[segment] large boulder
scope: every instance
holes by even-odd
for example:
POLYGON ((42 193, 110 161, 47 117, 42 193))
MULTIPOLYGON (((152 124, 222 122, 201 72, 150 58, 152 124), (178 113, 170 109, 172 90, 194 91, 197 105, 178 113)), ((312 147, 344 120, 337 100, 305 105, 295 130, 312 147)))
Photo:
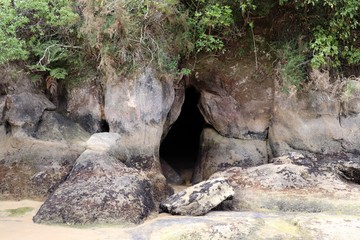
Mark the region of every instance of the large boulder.
POLYGON ((161 210, 175 215, 188 215, 197 216, 205 214, 225 200, 233 196, 234 192, 232 187, 228 183, 225 179, 221 178, 218 178, 206 181, 197 184, 182 191, 171 196, 165 200, 161 202, 160 207, 161 210))
POLYGON ((158 76, 154 70, 150 68, 141 69, 130 76, 113 79, 109 79, 106 84, 105 97, 105 106, 104 111, 109 127, 111 133, 118 133, 122 136, 118 143, 121 148, 121 156, 117 156, 119 160, 129 167, 144 171, 154 184, 154 195, 157 202, 161 200, 165 195, 171 192, 165 178, 161 173, 161 169, 159 153, 160 142, 163 132, 166 119, 174 101, 175 96, 174 91, 173 81, 170 77, 158 76))
POLYGON ((224 137, 219 134, 213 129, 209 128, 205 128, 201 135, 200 142, 201 144, 198 162, 195 169, 195 173, 193 179, 194 182, 199 182, 207 179, 216 172, 224 170, 233 167, 249 167, 264 164, 268 162, 266 141, 260 140, 244 140, 224 137))
POLYGON ((143 171, 150 180, 152 187, 153 195, 157 204, 163 199, 172 194, 173 192, 172 188, 168 185, 166 180, 161 171, 160 164, 155 156, 133 156, 131 151, 126 143, 128 139, 126 136, 115 133, 96 133, 91 136, 87 142, 87 149, 107 154, 117 159, 128 167, 136 169, 143 171), (159 168, 158 168, 156 164, 159 164, 159 168), (156 166, 152 168, 150 166, 156 166))
POLYGON ((136 169, 127 167, 116 159, 108 154, 87 150, 77 159, 76 163, 66 181, 47 199, 33 219, 37 223, 53 223, 76 224, 110 223, 115 224, 137 224, 141 223, 153 213, 158 211, 154 202, 150 180, 146 176, 136 169))
POLYGON ((43 95, 34 94, 25 92, 19 94, 9 95, 7 97, 5 106, 6 106, 4 119, 9 127, 10 134, 15 134, 22 131, 26 134, 31 136, 37 129, 37 125, 40 121, 43 115, 46 110, 55 110, 56 107, 43 95))

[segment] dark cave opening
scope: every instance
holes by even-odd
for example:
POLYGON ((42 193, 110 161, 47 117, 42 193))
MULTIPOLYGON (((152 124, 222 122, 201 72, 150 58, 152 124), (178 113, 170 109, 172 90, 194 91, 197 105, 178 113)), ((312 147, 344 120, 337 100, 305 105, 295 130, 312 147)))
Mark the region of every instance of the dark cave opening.
POLYGON ((108 122, 106 120, 102 119, 100 122, 100 132, 109 132, 110 130, 108 122))
POLYGON ((160 149, 160 158, 165 161, 180 174, 185 170, 194 169, 198 157, 198 153, 200 145, 200 136, 204 126, 205 121, 197 106, 200 95, 193 86, 185 90, 185 100, 178 118, 173 125, 165 138, 161 144, 160 149))

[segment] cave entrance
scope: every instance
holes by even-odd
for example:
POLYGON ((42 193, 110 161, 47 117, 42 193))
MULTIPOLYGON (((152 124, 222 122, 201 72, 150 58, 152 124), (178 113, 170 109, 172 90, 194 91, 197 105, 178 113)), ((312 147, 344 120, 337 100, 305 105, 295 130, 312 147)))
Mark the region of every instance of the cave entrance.
POLYGON ((198 156, 200 144, 200 136, 204 126, 205 121, 197 106, 200 95, 194 87, 190 87, 185 90, 185 100, 178 118, 173 125, 160 146, 160 156, 163 162, 164 161, 174 169, 179 175, 182 178, 183 182, 189 184, 198 156))

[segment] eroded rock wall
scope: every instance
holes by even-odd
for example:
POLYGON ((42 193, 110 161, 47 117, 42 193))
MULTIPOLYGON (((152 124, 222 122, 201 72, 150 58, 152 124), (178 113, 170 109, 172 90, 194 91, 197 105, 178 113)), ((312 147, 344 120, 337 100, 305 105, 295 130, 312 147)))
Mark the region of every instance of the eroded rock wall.
POLYGON ((17 67, 9 65, 1 68, 3 78, 0 81, 1 90, 0 103, 0 199, 17 198, 15 199, 29 198, 42 199, 55 190, 58 186, 66 177, 70 171, 74 162, 85 148, 85 142, 90 135, 77 124, 72 122, 67 118, 54 111, 56 107, 45 95, 41 90, 36 88, 29 76, 17 67))

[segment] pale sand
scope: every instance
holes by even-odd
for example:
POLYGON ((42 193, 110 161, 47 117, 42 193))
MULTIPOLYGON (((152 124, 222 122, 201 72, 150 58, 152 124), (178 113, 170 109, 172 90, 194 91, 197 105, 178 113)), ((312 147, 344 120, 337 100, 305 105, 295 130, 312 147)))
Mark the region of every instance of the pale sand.
POLYGON ((210 225, 218 224, 215 228, 223 227, 227 224, 239 223, 244 234, 251 230, 254 234, 250 234, 248 239, 267 239, 271 236, 285 236, 281 239, 327 239, 356 240, 360 239, 360 216, 314 213, 280 213, 276 214, 270 213, 244 212, 210 212, 207 216, 199 217, 173 216, 166 214, 160 214, 157 218, 147 221, 142 225, 135 227, 125 228, 121 226, 100 226, 83 228, 79 228, 57 225, 55 226, 35 224, 32 222, 32 218, 36 213, 42 203, 35 201, 23 200, 25 201, 0 201, 0 240, 125 240, 132 239, 136 240, 141 239, 170 239, 165 236, 183 236, 189 233, 198 231, 206 233, 210 225), (35 209, 19 217, 10 217, 5 210, 12 209, 16 209, 22 207, 31 207, 35 209), (293 232, 289 231, 293 228, 293 232))
POLYGON ((83 229, 63 226, 52 226, 36 224, 32 222, 32 218, 36 213, 43 202, 24 200, 22 201, 0 201, 0 240, 93 240, 130 239, 130 237, 122 228, 114 226, 110 227, 91 227, 83 229), (18 217, 12 217, 6 216, 6 212, 3 210, 20 208, 21 207, 30 207, 34 208, 31 212, 27 212, 25 215, 18 217))

